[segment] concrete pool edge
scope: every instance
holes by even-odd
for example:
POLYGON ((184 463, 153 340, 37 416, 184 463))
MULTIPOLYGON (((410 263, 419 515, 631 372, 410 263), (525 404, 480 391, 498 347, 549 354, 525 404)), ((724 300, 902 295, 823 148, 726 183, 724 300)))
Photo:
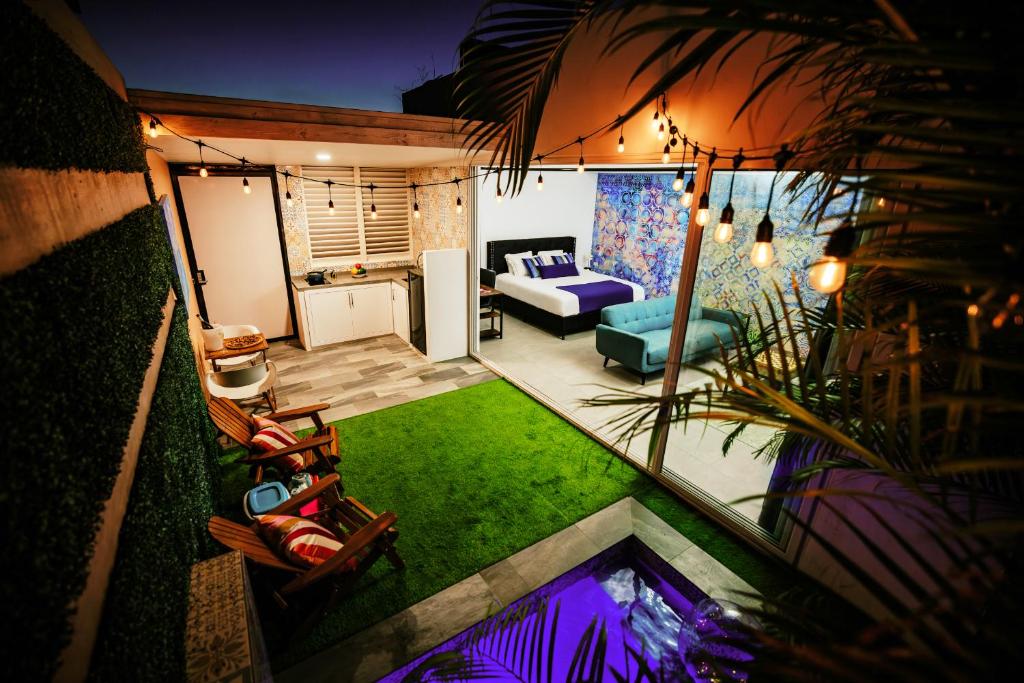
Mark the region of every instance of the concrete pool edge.
POLYGON ((310 683, 333 681, 352 681, 358 683, 375 681, 456 635, 509 604, 546 584, 630 536, 634 536, 706 594, 747 606, 757 601, 743 594, 757 594, 751 586, 635 499, 627 497, 578 522, 321 652, 276 676, 277 680, 310 683))

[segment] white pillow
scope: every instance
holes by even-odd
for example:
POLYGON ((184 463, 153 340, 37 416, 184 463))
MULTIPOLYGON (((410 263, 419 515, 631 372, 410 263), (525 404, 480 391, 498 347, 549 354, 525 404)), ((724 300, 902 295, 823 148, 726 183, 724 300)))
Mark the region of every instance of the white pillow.
POLYGON ((560 255, 564 253, 564 251, 560 249, 554 250, 546 250, 538 251, 537 255, 541 257, 542 261, 545 265, 553 265, 553 261, 552 257, 556 255, 560 255))
POLYGON ((515 276, 527 276, 526 266, 523 263, 523 259, 533 257, 533 251, 519 252, 521 253, 506 254, 505 257, 509 273, 515 276))

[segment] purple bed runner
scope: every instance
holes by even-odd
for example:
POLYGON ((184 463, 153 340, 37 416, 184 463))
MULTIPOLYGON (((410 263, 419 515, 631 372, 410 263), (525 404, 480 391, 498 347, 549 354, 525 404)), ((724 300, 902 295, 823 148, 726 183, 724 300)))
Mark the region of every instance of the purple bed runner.
POLYGON ((560 286, 556 288, 575 294, 579 301, 579 313, 585 313, 602 309, 607 306, 620 303, 630 302, 634 300, 633 289, 628 285, 608 280, 574 285, 560 286))

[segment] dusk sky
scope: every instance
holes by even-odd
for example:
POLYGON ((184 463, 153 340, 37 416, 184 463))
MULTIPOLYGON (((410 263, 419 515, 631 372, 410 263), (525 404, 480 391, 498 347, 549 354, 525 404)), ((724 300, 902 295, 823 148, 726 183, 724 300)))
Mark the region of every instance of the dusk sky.
POLYGON ((430 2, 422 0, 366 0, 246 2, 216 0, 151 3, 81 0, 82 20, 123 75, 128 87, 188 93, 391 111, 401 111, 400 91, 418 84, 424 76, 442 75, 454 69, 458 43, 470 27, 481 3, 477 0, 430 2))

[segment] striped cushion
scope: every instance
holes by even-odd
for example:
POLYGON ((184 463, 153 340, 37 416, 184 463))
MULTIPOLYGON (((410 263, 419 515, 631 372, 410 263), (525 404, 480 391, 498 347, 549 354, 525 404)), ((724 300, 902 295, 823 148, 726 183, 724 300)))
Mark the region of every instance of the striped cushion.
POLYGON ((322 526, 304 518, 285 515, 262 515, 257 518, 258 528, 261 535, 269 545, 277 549, 279 555, 293 564, 309 567, 319 566, 339 551, 343 545, 334 534, 322 526))
POLYGON ((563 253, 561 254, 552 256, 553 264, 561 264, 574 263, 574 255, 569 253, 563 253))
POLYGON ((538 278, 540 275, 539 267, 544 264, 542 258, 538 256, 522 259, 523 263, 530 278, 538 278))
MULTIPOLYGON (((299 440, 294 434, 276 422, 254 415, 254 421, 257 432, 251 439, 252 445, 264 453, 296 444, 299 440)), ((305 467, 305 460, 302 454, 291 454, 275 459, 274 463, 286 471, 297 473, 305 467)))

